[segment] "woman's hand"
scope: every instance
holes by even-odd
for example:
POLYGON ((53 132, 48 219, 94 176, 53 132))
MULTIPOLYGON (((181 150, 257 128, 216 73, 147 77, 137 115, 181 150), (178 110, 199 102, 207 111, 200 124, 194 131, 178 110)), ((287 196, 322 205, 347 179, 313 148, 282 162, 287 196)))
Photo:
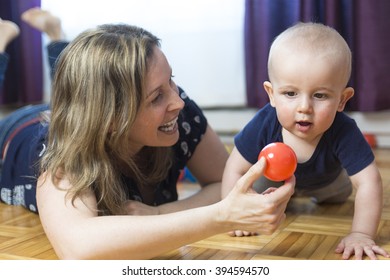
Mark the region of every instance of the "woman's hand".
MULTIPOLYGON (((236 230, 234 231, 229 232, 229 235, 233 237, 253 236, 258 235, 258 233, 256 232, 251 232, 239 230, 236 230)), ((261 193, 264 195, 271 193, 277 189, 277 188, 272 187, 270 188, 261 193)))
POLYGON ((223 206, 220 212, 221 219, 229 224, 231 233, 239 228, 243 235, 250 235, 254 232, 264 234, 272 234, 278 228, 285 218, 285 210, 288 202, 294 192, 295 180, 294 176, 285 181, 284 185, 265 194, 259 194, 254 191, 252 187, 254 182, 263 175, 266 165, 266 160, 263 158, 254 165, 239 179, 233 189, 221 203, 223 206))

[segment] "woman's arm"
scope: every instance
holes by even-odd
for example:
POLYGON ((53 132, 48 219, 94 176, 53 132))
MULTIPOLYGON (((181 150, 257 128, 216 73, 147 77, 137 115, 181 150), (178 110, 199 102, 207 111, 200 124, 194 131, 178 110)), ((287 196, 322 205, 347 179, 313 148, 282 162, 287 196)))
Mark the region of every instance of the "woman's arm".
POLYGON ((41 221, 47 235, 59 258, 70 259, 147 259, 213 235, 229 231, 235 228, 241 228, 245 230, 267 234, 273 233, 284 219, 284 213, 287 203, 293 192, 294 186, 293 180, 287 182, 285 186, 266 196, 252 193, 248 191, 255 180, 262 174, 264 167, 264 162, 255 165, 239 181, 226 199, 211 205, 163 215, 143 216, 97 216, 95 196, 92 192, 87 193, 81 198, 76 199, 73 206, 67 197, 65 191, 71 187, 66 179, 62 180, 59 185, 60 189, 55 187, 49 174, 42 175, 38 182, 37 199, 41 221))
MULTIPOLYGON (((76 199, 73 207, 70 200, 65 197, 66 191, 57 189, 48 178, 39 186, 37 196, 40 217, 45 231, 59 258, 66 259, 142 259, 156 256, 166 251, 208 236, 222 230, 216 226, 210 226, 213 217, 205 213, 206 209, 194 209, 191 213, 181 212, 174 215, 144 216, 98 216, 96 209, 97 205, 93 192, 85 193, 82 199, 76 199), (195 229, 192 221, 203 220, 202 224, 198 222, 195 229)), ((69 188, 68 180, 62 180, 60 188, 69 188)), ((213 207, 214 212, 218 207, 213 207)))

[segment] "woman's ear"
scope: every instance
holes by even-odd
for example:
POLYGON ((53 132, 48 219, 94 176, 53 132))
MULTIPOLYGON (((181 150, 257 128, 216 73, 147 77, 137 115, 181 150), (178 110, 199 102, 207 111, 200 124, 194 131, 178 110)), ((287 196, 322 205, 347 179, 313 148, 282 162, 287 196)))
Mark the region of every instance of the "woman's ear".
POLYGON ((267 81, 266 80, 263 84, 263 86, 268 95, 270 102, 271 106, 275 107, 274 104, 273 88, 271 82, 267 81))
POLYGON ((348 100, 352 98, 354 94, 354 89, 351 87, 346 87, 342 93, 340 101, 338 108, 339 113, 340 112, 343 111, 348 100))

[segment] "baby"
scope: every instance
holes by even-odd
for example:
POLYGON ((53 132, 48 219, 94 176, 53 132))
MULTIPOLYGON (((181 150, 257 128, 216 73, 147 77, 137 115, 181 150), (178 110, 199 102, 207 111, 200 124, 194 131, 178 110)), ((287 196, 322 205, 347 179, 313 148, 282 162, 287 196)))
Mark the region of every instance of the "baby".
MULTIPOLYGON (((336 248, 336 253, 343 253, 342 257, 347 260, 354 254, 356 259, 361 259, 365 253, 370 259, 376 259, 376 254, 390 257, 387 252, 375 244, 374 240, 380 219, 382 207, 382 181, 374 159, 373 152, 353 119, 349 118, 343 111, 347 102, 354 94, 354 89, 347 86, 351 72, 351 52, 346 42, 338 32, 327 26, 316 23, 299 23, 286 30, 277 37, 270 48, 268 64, 269 81, 264 82, 264 87, 271 102, 263 107, 235 138, 235 146, 226 165, 223 177, 222 196, 225 197, 235 183, 258 159, 259 153, 263 147, 272 142, 283 142, 291 147, 297 155, 298 165, 295 173, 296 181, 295 194, 308 196, 318 203, 342 203, 352 194, 352 186, 356 188, 355 209, 351 231, 336 248)), ((278 184, 263 178, 254 187, 259 193, 278 184)), ((231 234, 239 236, 252 234, 238 230, 231 234)))

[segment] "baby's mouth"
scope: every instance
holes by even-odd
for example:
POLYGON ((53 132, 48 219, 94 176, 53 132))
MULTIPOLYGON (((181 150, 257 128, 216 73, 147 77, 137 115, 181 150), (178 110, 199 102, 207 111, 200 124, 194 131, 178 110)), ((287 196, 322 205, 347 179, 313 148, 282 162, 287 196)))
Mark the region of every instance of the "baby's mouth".
POLYGON ((303 133, 307 133, 311 128, 312 127, 312 123, 307 121, 300 121, 296 122, 297 127, 296 127, 298 131, 299 131, 303 133))
POLYGON ((310 126, 311 124, 311 122, 304 121, 301 121, 297 122, 297 124, 303 127, 310 126))

